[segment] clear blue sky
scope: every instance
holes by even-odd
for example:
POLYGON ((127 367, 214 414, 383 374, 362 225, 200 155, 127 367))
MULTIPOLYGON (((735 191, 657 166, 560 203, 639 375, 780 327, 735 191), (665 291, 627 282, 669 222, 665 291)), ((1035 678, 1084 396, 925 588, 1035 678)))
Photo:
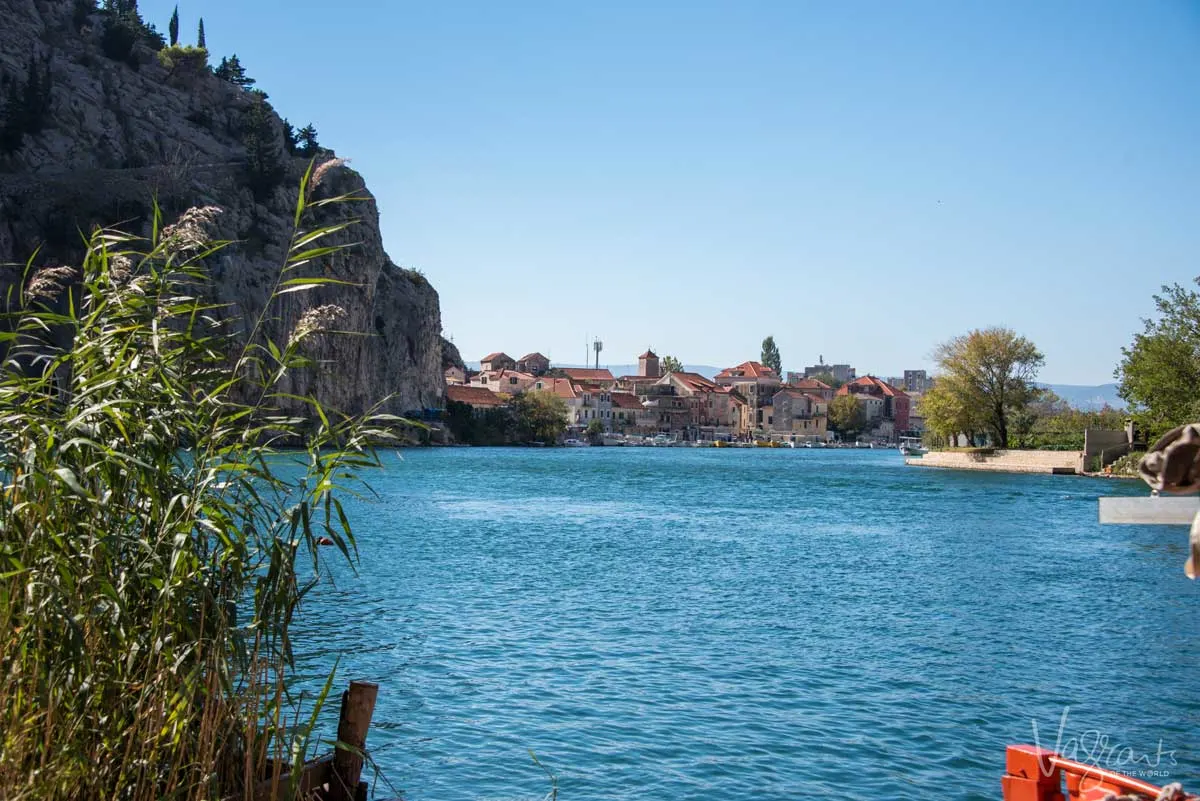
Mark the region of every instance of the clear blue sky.
MULTIPOLYGON (((1105 383, 1160 284, 1191 281, 1200 268, 1200 3, 1164 0, 1061 2, 439 2, 191 0, 180 5, 186 39, 203 13, 213 59, 235 52, 284 116, 317 125, 322 143, 351 159, 379 200, 386 246, 395 262, 423 270, 441 294, 444 329, 472 360, 492 350, 541 351, 559 362, 582 361, 586 334, 605 339, 604 362, 628 363, 649 345, 687 361, 723 366, 758 357, 762 336, 774 334, 787 369, 814 362, 819 354, 883 376, 926 365, 935 343, 975 327, 1004 324, 1033 339, 1047 355, 1042 379, 1062 383, 1105 383)), ((173 1, 142 0, 143 14, 164 31, 173 1)))

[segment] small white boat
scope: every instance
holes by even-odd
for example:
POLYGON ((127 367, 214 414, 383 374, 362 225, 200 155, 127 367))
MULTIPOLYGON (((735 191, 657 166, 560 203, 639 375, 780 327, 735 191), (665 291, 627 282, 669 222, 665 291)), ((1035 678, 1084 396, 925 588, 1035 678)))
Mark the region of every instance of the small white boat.
POLYGON ((912 437, 902 437, 899 441, 898 450, 906 457, 920 457, 929 452, 929 449, 923 445, 920 438, 912 437))
POLYGON ((589 443, 578 439, 572 438, 564 440, 563 445, 566 447, 589 447, 589 443))

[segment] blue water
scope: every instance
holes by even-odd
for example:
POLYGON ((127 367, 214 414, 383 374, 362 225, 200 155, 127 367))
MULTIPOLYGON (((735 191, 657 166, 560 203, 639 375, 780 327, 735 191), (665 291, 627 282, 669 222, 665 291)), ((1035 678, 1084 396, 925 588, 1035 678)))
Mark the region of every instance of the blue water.
MULTIPOLYGON (((336 566, 336 585, 319 588, 296 631, 305 677, 317 682, 340 653, 339 678, 370 678, 382 685, 368 745, 386 777, 409 801, 542 799, 552 786, 529 752, 555 773, 561 799, 945 798, 998 799, 1006 743, 1033 742, 1035 720, 1043 746, 1061 744, 1083 759, 1101 735, 1193 789, 1200 784, 1200 586, 1183 577, 1186 532, 1174 527, 1098 526, 1096 498, 1103 494, 1146 494, 1140 484, 1069 477, 965 473, 905 467, 895 451, 593 449, 437 449, 384 453, 385 468, 369 479, 379 497, 349 504, 362 555, 357 577, 336 566)), ((1111 758, 1108 763, 1131 771, 1148 767, 1111 758)))

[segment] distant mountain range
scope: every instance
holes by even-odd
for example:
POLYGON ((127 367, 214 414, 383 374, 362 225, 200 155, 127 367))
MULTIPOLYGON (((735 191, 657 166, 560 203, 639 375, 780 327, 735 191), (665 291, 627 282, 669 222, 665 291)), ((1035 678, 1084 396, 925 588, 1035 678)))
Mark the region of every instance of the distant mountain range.
POLYGON ((1074 407, 1085 411, 1098 410, 1107 405, 1115 409, 1125 408, 1125 401, 1118 396, 1116 383, 1109 383, 1095 386, 1059 384, 1041 384, 1046 387, 1074 407))
MULTIPOLYGON (((1115 409, 1124 408, 1125 402, 1118 396, 1116 382, 1098 385, 1040 384, 1053 392, 1074 407, 1085 411, 1098 410, 1107 405, 1115 409)), ((637 364, 606 364, 601 366, 608 369, 614 376, 631 375, 637 374, 638 368, 637 364)), ((711 379, 722 369, 709 365, 685 364, 684 371, 697 373, 711 379)), ((590 367, 593 365, 569 364, 556 364, 555 367, 590 367)), ((468 369, 479 370, 479 362, 467 362, 468 369)))

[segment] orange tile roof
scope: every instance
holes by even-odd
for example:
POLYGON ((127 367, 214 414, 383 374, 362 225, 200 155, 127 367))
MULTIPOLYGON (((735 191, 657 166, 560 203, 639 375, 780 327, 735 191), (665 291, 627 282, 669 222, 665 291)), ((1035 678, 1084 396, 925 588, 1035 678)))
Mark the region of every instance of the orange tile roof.
POLYGON ((504 378, 512 377, 516 377, 520 380, 533 382, 537 378, 531 374, 511 369, 505 369, 498 372, 494 376, 496 380, 500 380, 504 378))
POLYGON ((525 355, 518 361, 522 362, 526 362, 533 359, 543 360, 549 362, 548 358, 538 352, 534 352, 525 355))
POLYGON ((838 390, 837 395, 842 396, 856 392, 876 393, 892 397, 908 397, 907 394, 875 376, 868 375, 857 378, 845 384, 838 390))
POLYGON ((654 358, 659 358, 653 352, 652 350, 648 349, 645 353, 638 357, 639 359, 654 358))
POLYGON ((449 385, 446 389, 446 396, 448 400, 468 404, 472 406, 491 407, 502 406, 505 402, 505 397, 486 388, 461 385, 449 385))
POLYGON ((718 391, 719 386, 699 373, 681 371, 670 374, 683 382, 693 389, 699 391, 718 391))
POLYGON ((804 378, 790 383, 789 386, 804 390, 828 390, 832 387, 817 379, 813 378, 804 378))
POLYGON ((512 360, 509 356, 503 352, 495 352, 489 354, 481 359, 481 363, 494 361, 499 359, 502 357, 505 359, 512 360))
POLYGON ((779 378, 775 371, 758 362, 752 361, 748 361, 736 366, 725 369, 718 373, 717 378, 735 378, 739 377, 756 378, 779 378))
POLYGON ((542 377, 535 380, 533 387, 535 391, 540 391, 550 392, 561 398, 569 399, 577 397, 577 389, 569 379, 561 378, 542 377), (542 390, 537 390, 536 388, 539 383, 542 385, 542 390))
POLYGON ((561 368, 562 372, 569 378, 579 381, 611 381, 615 380, 609 369, 575 368, 561 368))
POLYGON ((613 407, 621 409, 642 409, 642 404, 638 397, 631 393, 615 392, 611 395, 613 407))

